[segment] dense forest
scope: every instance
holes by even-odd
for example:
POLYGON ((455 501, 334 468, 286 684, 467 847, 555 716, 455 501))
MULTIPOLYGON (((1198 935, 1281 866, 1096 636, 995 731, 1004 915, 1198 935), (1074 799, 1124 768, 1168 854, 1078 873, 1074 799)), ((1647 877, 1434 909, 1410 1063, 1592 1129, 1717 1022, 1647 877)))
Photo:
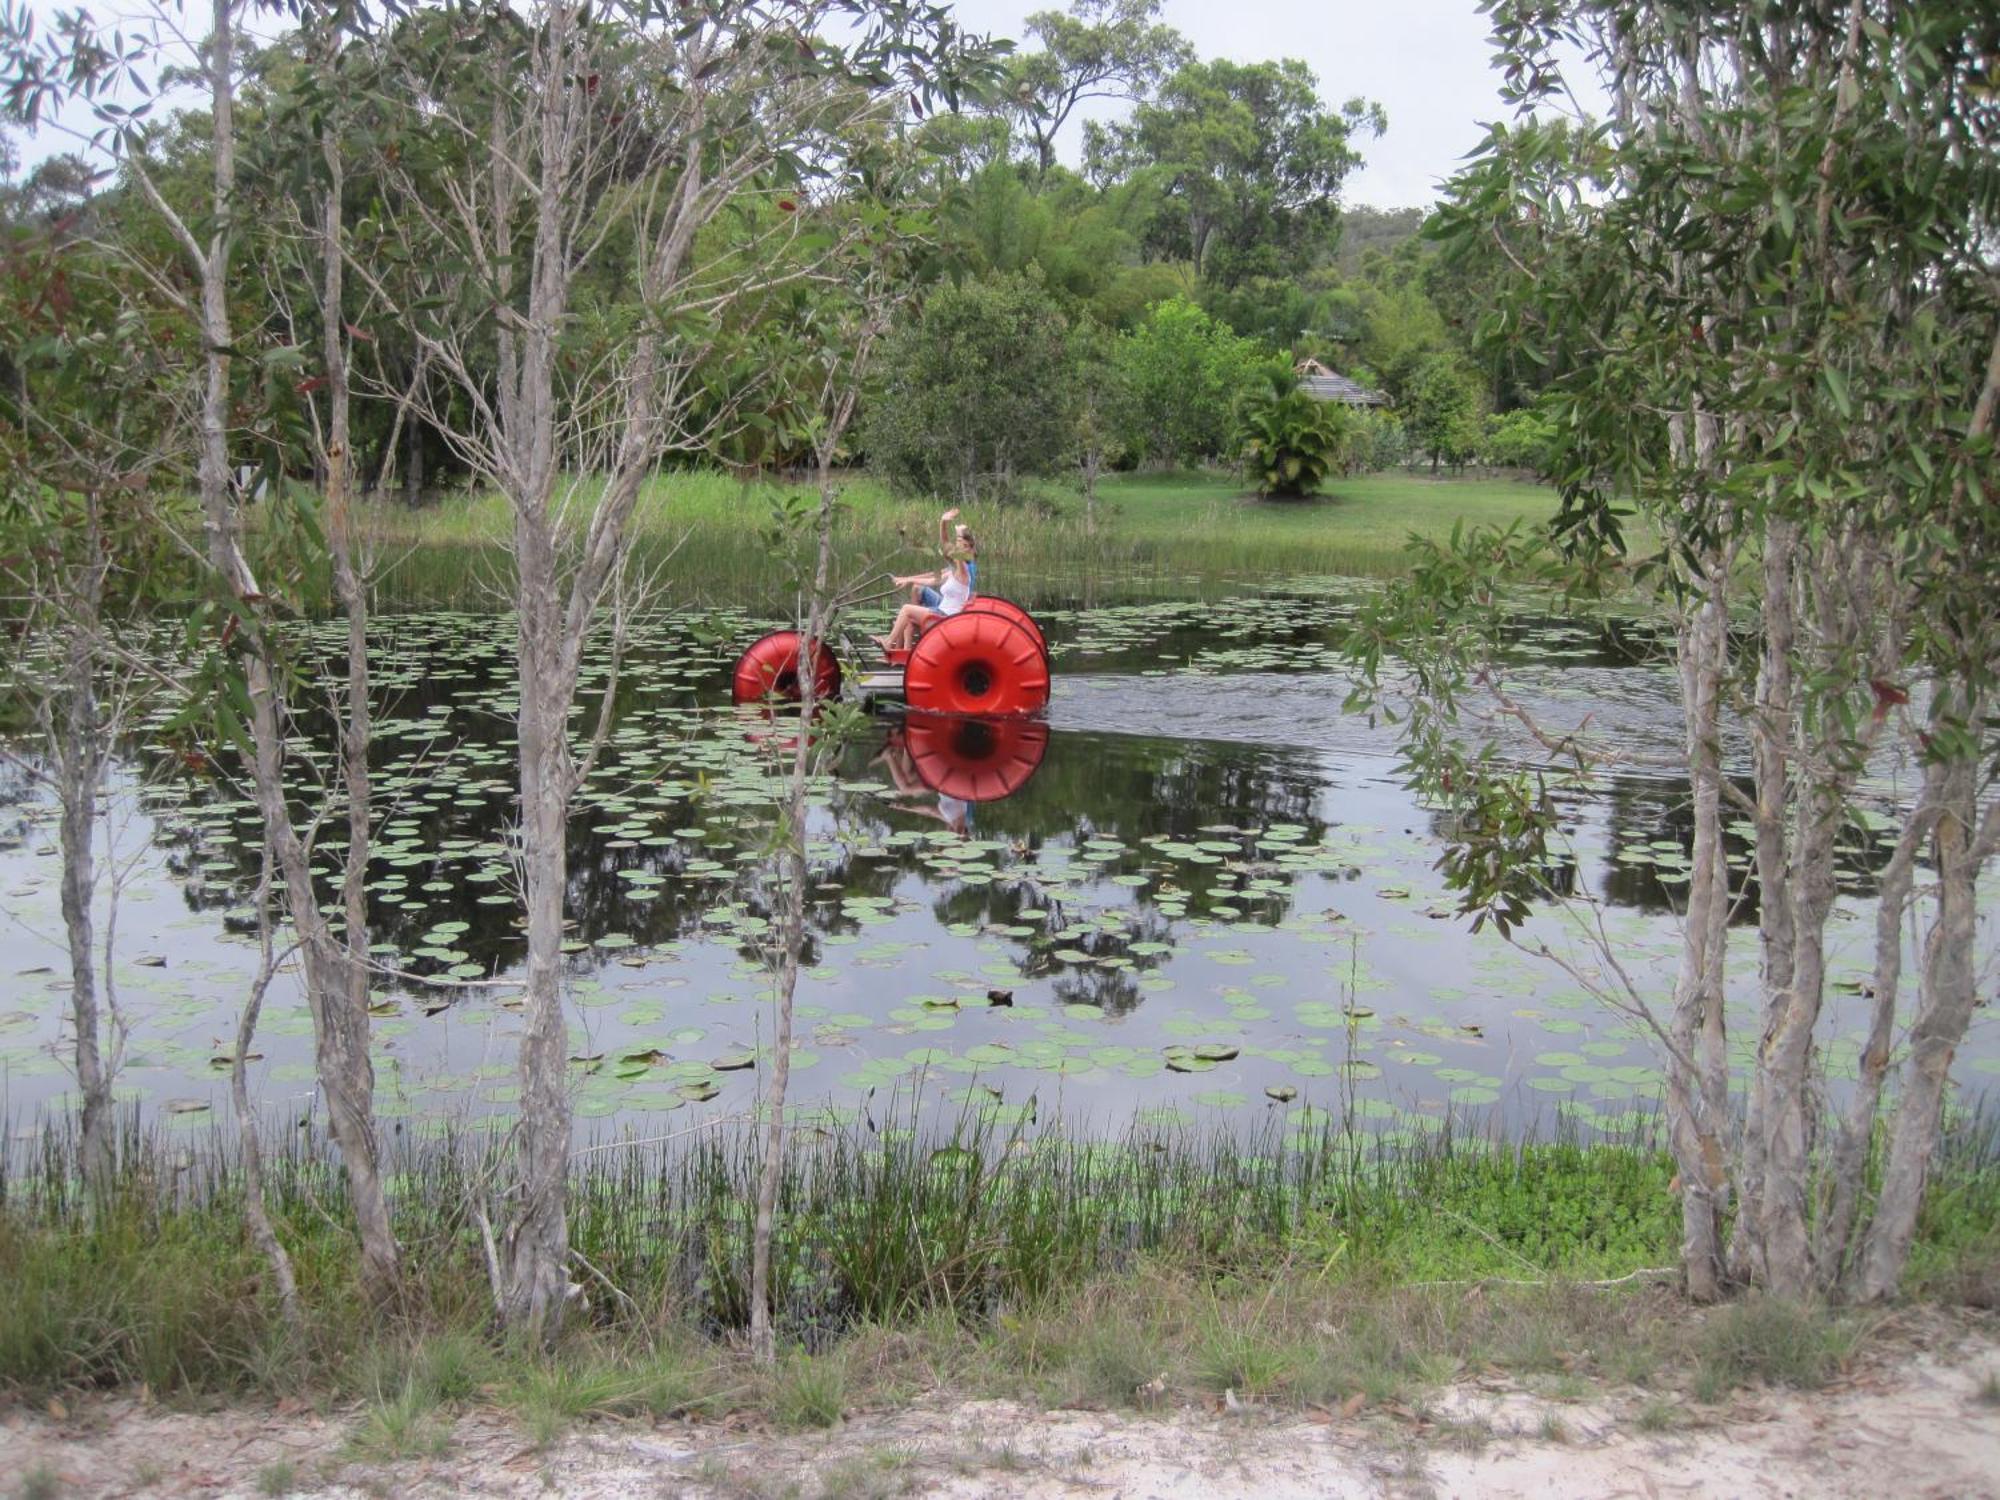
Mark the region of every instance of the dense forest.
MULTIPOLYGON (((1326 104, 1323 83, 1295 58, 1248 65, 1201 59, 1159 16, 1159 0, 1080 0, 1030 17, 1026 39, 898 137, 901 211, 927 216, 880 378, 903 389, 925 385, 944 426, 900 403, 865 402, 846 456, 882 458, 884 472, 913 488, 1013 494, 1016 480, 1086 462, 1122 467, 1233 462, 1238 434, 1231 407, 1271 367, 1314 359, 1388 398, 1342 445, 1341 468, 1485 462, 1530 470, 1543 460, 1547 429, 1529 412, 1533 377, 1511 362, 1471 353, 1478 290, 1463 263, 1447 270, 1421 235, 1424 212, 1344 204, 1343 184, 1389 121, 1364 98, 1326 104), (1083 124, 1080 170, 1058 161, 1055 143, 1081 102, 1110 101, 1123 113, 1083 124), (1060 358, 1020 361, 1022 339, 1060 342, 1060 358), (960 389, 937 389, 938 361, 957 370, 960 389)), ((444 386, 408 320, 381 315, 400 298, 439 305, 410 281, 417 202, 432 199, 467 162, 425 118, 439 100, 479 88, 479 59, 449 50, 442 18, 422 12, 341 57, 356 91, 342 141, 344 230, 356 250, 383 257, 376 278, 350 278, 342 314, 356 334, 355 466, 364 486, 411 500, 472 473, 448 428, 422 410, 444 386), (426 50, 437 58, 421 79, 386 60, 426 50)), ((286 426, 310 422, 311 376, 298 356, 321 336, 308 267, 311 224, 288 137, 313 109, 311 38, 301 30, 247 53, 237 113, 244 204, 231 323, 261 410, 235 445, 238 464, 299 461, 286 426)), ((148 195, 191 214, 213 171, 208 115, 195 109, 125 122, 116 137, 120 161, 63 150, 22 171, 18 141, 0 154, 0 227, 9 231, 11 294, 27 307, 59 246, 65 288, 93 275, 170 282, 177 248, 148 195), (77 257, 116 244, 118 266, 77 257)), ((806 281, 736 313, 690 373, 702 388, 704 439, 674 461, 717 461, 749 472, 799 463, 810 448, 792 392, 770 372, 793 366, 811 337, 806 281)), ((742 206, 703 230, 703 254, 718 265, 769 240, 772 218, 799 207, 780 199, 753 212, 742 206)), ((630 294, 630 247, 607 237, 590 259, 590 305, 609 309, 630 294)), ((616 192, 621 165, 603 161, 592 192, 616 192)))

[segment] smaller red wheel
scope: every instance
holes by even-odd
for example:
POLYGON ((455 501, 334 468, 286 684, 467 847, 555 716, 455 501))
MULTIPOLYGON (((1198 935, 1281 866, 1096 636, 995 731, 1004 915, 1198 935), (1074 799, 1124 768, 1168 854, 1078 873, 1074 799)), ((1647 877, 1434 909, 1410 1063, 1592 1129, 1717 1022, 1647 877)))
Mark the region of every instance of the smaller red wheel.
MULTIPOLYGON (((795 630, 780 630, 762 637, 744 652, 734 667, 732 686, 734 700, 738 705, 773 699, 796 701, 801 697, 799 666, 801 635, 795 630)), ((823 640, 812 645, 814 697, 822 702, 838 695, 843 677, 837 657, 823 640)))
POLYGON ((1045 633, 1027 610, 1009 600, 993 595, 976 595, 965 604, 963 612, 982 612, 995 614, 1012 621, 1028 631, 1047 658, 1049 654, 1045 633))

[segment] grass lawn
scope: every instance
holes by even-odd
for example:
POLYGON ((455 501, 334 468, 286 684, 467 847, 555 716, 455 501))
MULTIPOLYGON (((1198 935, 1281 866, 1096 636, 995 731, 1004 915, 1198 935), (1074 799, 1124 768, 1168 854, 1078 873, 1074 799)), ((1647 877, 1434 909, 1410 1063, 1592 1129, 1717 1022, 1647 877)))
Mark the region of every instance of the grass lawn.
MULTIPOLYGON (((1299 501, 1260 500, 1233 475, 1184 473, 1108 477, 1100 486, 1094 526, 1077 491, 1052 485, 1021 505, 972 511, 966 518, 980 540, 983 586, 1030 602, 1209 595, 1288 575, 1392 576, 1405 568, 1404 544, 1412 533, 1442 538, 1455 524, 1545 520, 1557 506, 1552 490, 1510 479, 1442 479, 1388 473, 1343 481, 1321 496, 1299 501)), ((779 488, 747 485, 717 472, 666 474, 649 486, 636 513, 637 557, 663 566, 662 581, 685 602, 779 606, 789 590, 787 571, 762 539, 779 488)), ((414 511, 386 503, 369 511, 371 529, 387 566, 385 594, 393 604, 474 605, 503 573, 511 518, 502 499, 456 495, 414 511)), ((940 502, 900 500, 866 474, 842 478, 841 564, 844 575, 922 569, 929 561, 940 502)), ((575 494, 579 514, 594 494, 587 480, 575 494)))

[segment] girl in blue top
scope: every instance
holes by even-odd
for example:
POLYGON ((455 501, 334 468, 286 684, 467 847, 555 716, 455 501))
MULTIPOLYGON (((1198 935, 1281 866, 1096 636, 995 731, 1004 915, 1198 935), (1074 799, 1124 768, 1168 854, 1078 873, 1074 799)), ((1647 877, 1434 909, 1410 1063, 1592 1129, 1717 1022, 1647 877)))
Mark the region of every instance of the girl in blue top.
POLYGON ((961 512, 953 507, 939 518, 939 542, 947 563, 937 574, 916 575, 895 578, 895 586, 911 588, 911 600, 900 608, 889 635, 874 638, 887 651, 906 650, 913 646, 919 633, 932 622, 961 612, 975 593, 976 567, 976 546, 971 531, 962 524, 951 526, 961 512))

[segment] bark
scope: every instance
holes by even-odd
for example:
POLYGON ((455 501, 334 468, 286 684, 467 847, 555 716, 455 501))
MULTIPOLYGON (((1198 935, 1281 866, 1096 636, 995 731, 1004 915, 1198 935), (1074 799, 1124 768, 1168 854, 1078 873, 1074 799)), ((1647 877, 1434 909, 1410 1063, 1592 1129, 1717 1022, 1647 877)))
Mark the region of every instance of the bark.
POLYGON ((61 714, 54 746, 60 821, 61 876, 60 899, 70 961, 74 1067, 80 1095, 80 1153, 86 1179, 96 1191, 108 1186, 111 1165, 110 1070, 103 1056, 93 909, 96 875, 94 846, 105 757, 105 728, 96 686, 97 640, 107 565, 99 523, 98 496, 85 495, 85 556, 73 580, 73 596, 69 603, 61 714))
POLYGON ((501 1237, 501 1314, 507 1325, 547 1340, 559 1329, 567 1292, 566 1178, 572 1108, 567 1090, 562 941, 567 864, 566 827, 572 771, 566 724, 573 680, 565 683, 559 660, 560 628, 554 543, 542 519, 523 509, 516 518, 520 671, 519 745, 521 855, 527 928, 523 1029, 518 1058, 520 1092, 516 1208, 501 1237))
POLYGON ((1918 852, 1928 838, 1935 814, 1942 766, 1926 766, 1923 791, 1880 878, 1875 923, 1870 1026, 1855 1082, 1827 1168, 1827 1205, 1821 1217, 1815 1259, 1822 1288, 1843 1286, 1851 1273, 1854 1232, 1860 1215, 1867 1167, 1893 1046, 1903 961, 1903 921, 1911 899, 1918 852))
MULTIPOLYGON (((204 539, 211 568, 230 591, 248 645, 242 656, 251 708, 252 780, 272 855, 284 886, 287 910, 302 945, 306 998, 313 1018, 316 1068, 333 1138, 341 1153, 351 1200, 362 1223, 388 1223, 372 1111, 373 1077, 365 1006, 357 1016, 345 1002, 343 966, 320 909, 307 853, 293 822, 283 786, 284 723, 276 679, 257 609, 263 599, 240 548, 241 525, 231 488, 228 455, 230 327, 228 281, 235 194, 235 145, 233 129, 234 0, 214 0, 208 61, 210 93, 214 224, 206 249, 197 251, 205 358, 198 479, 204 519, 204 539)), ((386 1258, 379 1234, 362 1241, 362 1282, 378 1302, 394 1295, 396 1275, 392 1241, 386 1258)))
POLYGON ((371 843, 371 778, 368 760, 371 732, 367 593, 356 563, 352 497, 350 374, 343 317, 343 168, 338 137, 324 129, 320 144, 327 177, 321 222, 323 358, 328 397, 328 418, 323 451, 328 542, 335 592, 347 624, 347 676, 341 738, 341 763, 346 799, 347 844, 342 879, 343 932, 337 945, 330 930, 320 933, 335 986, 324 1004, 339 1011, 345 1054, 338 1062, 352 1071, 350 1086, 362 1114, 355 1124, 363 1136, 364 1169, 357 1178, 350 1164, 350 1189, 361 1245, 365 1282, 379 1303, 400 1290, 400 1256, 379 1171, 372 1111, 372 1062, 368 1059, 370 987, 366 885, 371 843))
MULTIPOLYGON (((1755 709, 1750 723, 1755 793, 1754 854, 1758 884, 1761 985, 1765 998, 1762 1033, 1765 1047, 1777 1031, 1781 1009, 1793 986, 1793 939, 1787 814, 1790 800, 1790 745, 1793 732, 1792 669, 1795 629, 1792 604, 1798 537, 1795 524, 1773 519, 1764 542, 1761 612, 1762 640, 1755 709)), ((1760 1222, 1764 1168, 1764 1121, 1767 1093, 1765 1071, 1754 1067, 1747 1096, 1738 1215, 1728 1254, 1732 1278, 1745 1284, 1759 1277, 1761 1256, 1755 1243, 1760 1222)))
POLYGON ((1683 632, 1681 671, 1687 718, 1687 745, 1694 816, 1689 895, 1670 1028, 1674 1046, 1668 1072, 1669 1131, 1683 1198, 1683 1265, 1688 1294, 1697 1301, 1715 1300, 1723 1286, 1722 1216, 1729 1193, 1722 1131, 1727 1109, 1727 1072, 1723 1046, 1721 972, 1727 913, 1727 870, 1722 838, 1719 714, 1726 633, 1722 601, 1713 595, 1698 602, 1683 632))
POLYGON ((293 1335, 304 1331, 293 1265, 268 1214, 259 1127, 247 1090, 247 1062, 266 993, 277 966, 271 919, 272 860, 268 842, 263 852, 255 900, 260 944, 260 963, 239 1019, 231 1068, 231 1094, 238 1131, 244 1177, 245 1215, 252 1239, 271 1268, 282 1316, 293 1335))
POLYGON ((1860 1265, 1856 1289, 1862 1300, 1884 1300, 1896 1294, 1915 1234, 1931 1160, 1938 1137, 1951 1063, 1977 1005, 1974 939, 1976 928, 1976 877, 1998 813, 1988 810, 1988 826, 1977 835, 1977 767, 1970 761, 1954 761, 1945 769, 1933 845, 1938 885, 1938 913, 1924 945, 1920 1006, 1911 1028, 1909 1056, 1902 1073, 1899 1102, 1888 1145, 1880 1194, 1860 1265))

